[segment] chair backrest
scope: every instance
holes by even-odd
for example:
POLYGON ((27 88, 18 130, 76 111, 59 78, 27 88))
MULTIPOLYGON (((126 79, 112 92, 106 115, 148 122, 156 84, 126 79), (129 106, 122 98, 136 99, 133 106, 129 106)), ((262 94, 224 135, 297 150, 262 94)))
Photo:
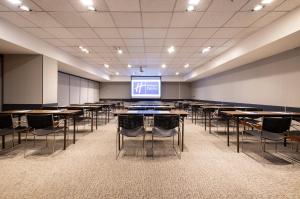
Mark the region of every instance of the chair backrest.
POLYGON ((13 127, 13 123, 12 116, 11 114, 0 114, 0 129, 7 128, 11 128, 13 127))
POLYGON ((283 133, 289 130, 291 123, 291 118, 287 117, 281 117, 283 118, 275 117, 264 117, 263 119, 262 126, 262 130, 263 130, 274 133, 283 133))
POLYGON ((27 117, 27 122, 29 127, 36 129, 42 129, 50 127, 53 127, 53 115, 51 114, 38 115, 28 114, 27 117))
POLYGON ((142 115, 120 115, 118 118, 119 125, 121 128, 128 129, 134 129, 139 127, 143 127, 144 125, 144 116, 142 115))
POLYGON ((179 116, 177 115, 157 115, 155 116, 154 117, 154 126, 165 130, 174 129, 174 128, 179 127, 179 116))

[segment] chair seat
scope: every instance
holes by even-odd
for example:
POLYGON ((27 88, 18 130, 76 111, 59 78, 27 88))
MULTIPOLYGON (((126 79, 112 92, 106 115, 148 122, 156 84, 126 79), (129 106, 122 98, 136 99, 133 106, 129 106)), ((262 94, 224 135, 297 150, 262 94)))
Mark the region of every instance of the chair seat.
POLYGON ((23 126, 19 126, 15 128, 15 132, 18 133, 26 131, 30 129, 29 127, 23 126))
POLYGON ((171 129, 167 130, 156 127, 155 126, 152 130, 152 132, 153 136, 162 137, 170 137, 175 135, 179 132, 174 128, 175 129, 171 129))
POLYGON ((272 133, 267 131, 251 130, 248 130, 244 131, 244 132, 253 136, 258 137, 264 139, 270 140, 277 141, 283 140, 286 136, 284 134, 278 133, 272 133))
POLYGON ((37 129, 33 131, 32 130, 32 134, 36 135, 37 136, 45 136, 50 134, 60 132, 58 131, 62 131, 65 129, 62 127, 53 128, 49 127, 51 128, 39 129, 37 129))
POLYGON ((291 131, 289 132, 287 137, 293 141, 297 141, 300 142, 300 131, 291 131))
POLYGON ((131 129, 124 129, 123 127, 119 133, 128 137, 135 137, 140 136, 144 134, 144 127, 137 127, 139 128, 131 129))

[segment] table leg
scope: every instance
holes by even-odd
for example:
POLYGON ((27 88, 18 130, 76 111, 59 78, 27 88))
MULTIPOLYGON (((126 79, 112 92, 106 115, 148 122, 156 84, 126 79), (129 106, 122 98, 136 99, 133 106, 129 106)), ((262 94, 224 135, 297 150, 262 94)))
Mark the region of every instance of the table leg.
POLYGON ((96 131, 98 127, 98 110, 96 110, 96 131))
POLYGON ((194 123, 194 107, 192 105, 192 123, 194 123))
POLYGON ((67 119, 68 118, 64 117, 64 144, 63 149, 66 150, 66 140, 67 126, 67 119))
POLYGON ((236 118, 237 128, 237 153, 239 153, 239 143, 240 145, 239 140, 239 133, 240 135, 239 130, 239 117, 236 118))
POLYGON ((209 133, 211 133, 211 112, 210 111, 208 112, 209 116, 209 133))
POLYGON ((108 124, 110 120, 110 108, 108 106, 108 124))
POLYGON ((119 117, 118 115, 118 122, 117 120, 118 124, 117 130, 118 132, 118 146, 119 150, 121 150, 120 137, 120 132, 119 134, 120 130, 119 117))
POLYGON ((5 136, 2 136, 2 149, 6 148, 5 147, 5 136))
POLYGON ((182 146, 181 145, 182 148, 181 149, 182 153, 184 149, 184 117, 182 117, 182 141, 181 139, 182 144, 181 142, 182 146))
POLYGON ((206 111, 204 111, 204 120, 205 126, 205 130, 206 132, 207 120, 206 115, 206 111))
POLYGON ((230 122, 230 120, 228 117, 227 124, 227 146, 229 146, 229 130, 230 126, 229 128, 230 124, 229 126, 230 122))
POLYGON ((73 144, 75 144, 76 138, 76 116, 73 116, 73 144))
POLYGON ((91 114, 91 132, 93 132, 93 128, 94 118, 94 114, 92 109, 91 114))
MULTIPOLYGON (((18 144, 21 144, 21 134, 19 131, 18 136, 18 144)), ((18 119, 18 124, 21 125, 21 117, 19 114, 18 119)))

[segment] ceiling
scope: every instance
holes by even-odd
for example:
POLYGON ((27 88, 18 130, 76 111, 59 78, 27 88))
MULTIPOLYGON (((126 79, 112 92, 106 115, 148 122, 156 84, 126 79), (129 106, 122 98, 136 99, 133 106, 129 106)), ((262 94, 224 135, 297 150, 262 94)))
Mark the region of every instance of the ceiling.
POLYGON ((165 76, 174 75, 177 71, 181 75, 185 75, 229 49, 243 39, 299 6, 300 0, 273 0, 273 3, 267 6, 262 10, 257 12, 252 12, 253 7, 262 0, 200 0, 195 12, 185 12, 188 0, 93 0, 97 11, 93 13, 81 4, 80 0, 23 0, 23 2, 31 8, 33 12, 23 12, 5 0, 0 0, 0 17, 41 39, 91 64, 95 64, 107 74, 114 76, 117 72, 121 75, 139 75, 139 66, 144 66, 144 70, 147 75, 161 75, 165 76), (212 46, 211 51, 205 54, 201 54, 202 48, 212 46), (171 45, 175 46, 174 54, 169 54, 167 50, 171 45), (91 52, 88 54, 81 52, 78 46, 82 46, 91 52), (121 55, 117 53, 116 47, 120 47, 124 51, 121 55), (109 69, 105 68, 103 64, 110 64, 109 69), (162 63, 167 65, 166 69, 161 68, 162 63), (133 68, 128 68, 127 64, 131 64, 133 68), (183 68, 188 63, 191 67, 183 68))

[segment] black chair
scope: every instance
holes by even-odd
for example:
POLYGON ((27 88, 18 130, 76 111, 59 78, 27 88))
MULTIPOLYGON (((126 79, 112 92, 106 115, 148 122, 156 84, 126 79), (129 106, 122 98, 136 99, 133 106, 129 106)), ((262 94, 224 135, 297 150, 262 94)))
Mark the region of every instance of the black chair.
POLYGON ((14 134, 17 133, 19 134, 19 138, 21 133, 26 131, 29 129, 25 126, 21 126, 23 125, 19 124, 20 123, 14 124, 13 118, 11 114, 0 114, 0 135, 2 138, 2 149, 6 148, 5 147, 5 136, 10 135, 12 135, 12 145, 14 148, 14 134))
POLYGON ((261 129, 257 130, 247 130, 243 131, 242 140, 244 140, 244 134, 249 134, 259 139, 261 143, 262 151, 265 152, 265 145, 267 140, 275 142, 275 150, 277 153, 277 142, 283 141, 285 140, 287 136, 287 132, 289 131, 291 124, 291 118, 287 117, 263 117, 262 120, 262 124, 261 129))
POLYGON ((158 137, 163 138, 173 137, 173 148, 175 152, 179 157, 180 160, 181 158, 181 151, 178 145, 179 153, 176 151, 175 147, 175 143, 174 139, 175 135, 178 135, 178 143, 180 143, 180 133, 179 116, 177 115, 157 115, 155 116, 154 117, 154 126, 152 130, 152 146, 153 158, 154 156, 154 144, 153 146, 154 141, 154 137, 158 137))
MULTIPOLYGON (((64 130, 64 128, 59 126, 58 124, 55 124, 54 119, 52 114, 39 115, 29 114, 28 116, 27 114, 27 119, 28 127, 31 129, 28 132, 32 133, 34 137, 34 145, 35 143, 35 137, 38 136, 46 136, 46 147, 48 146, 47 137, 48 136, 52 134, 53 134, 53 153, 55 150, 55 138, 56 134, 64 130)), ((28 133, 26 133, 26 142, 24 150, 24 158, 26 155, 27 141, 28 133)))
MULTIPOLYGON (((77 124, 83 123, 84 129, 88 120, 90 120, 91 122, 92 118, 91 115, 86 112, 84 108, 76 107, 65 107, 69 110, 80 110, 80 112, 78 112, 78 115, 77 113, 75 119, 77 124)), ((78 126, 80 125, 76 125, 77 127, 77 132, 78 130, 78 126)), ((93 115, 93 112, 92 113, 93 115)))
POLYGON ((118 118, 118 124, 119 128, 117 132, 117 139, 116 144, 117 142, 116 151, 116 159, 118 159, 119 154, 124 145, 124 136, 127 137, 136 137, 143 136, 143 144, 142 142, 143 151, 144 153, 145 137, 144 118, 144 116, 142 115, 120 115, 118 118), (122 147, 120 147, 120 134, 122 137, 122 147))

